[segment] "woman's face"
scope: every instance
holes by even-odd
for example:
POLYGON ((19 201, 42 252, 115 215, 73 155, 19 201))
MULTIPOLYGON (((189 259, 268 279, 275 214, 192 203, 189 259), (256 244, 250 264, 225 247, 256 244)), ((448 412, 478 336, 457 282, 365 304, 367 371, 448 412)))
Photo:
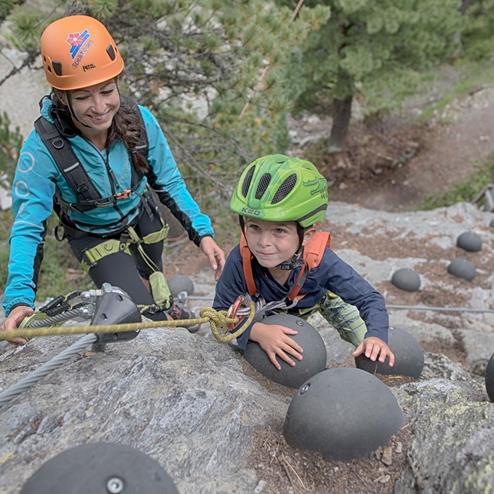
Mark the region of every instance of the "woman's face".
POLYGON ((120 98, 116 81, 112 79, 96 85, 81 89, 71 91, 68 95, 72 112, 76 119, 75 123, 79 128, 81 123, 90 128, 97 132, 106 132, 110 127, 114 117, 120 106, 120 98))

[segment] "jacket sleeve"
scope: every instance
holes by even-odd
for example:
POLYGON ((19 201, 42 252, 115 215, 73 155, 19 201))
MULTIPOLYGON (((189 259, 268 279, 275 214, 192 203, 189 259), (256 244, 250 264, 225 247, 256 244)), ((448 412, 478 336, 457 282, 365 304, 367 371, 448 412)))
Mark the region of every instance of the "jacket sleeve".
POLYGON ((33 130, 21 150, 12 187, 13 209, 14 220, 10 235, 10 249, 7 281, 2 304, 7 316, 13 307, 22 304, 34 308, 35 293, 37 286, 37 277, 46 227, 46 221, 52 212, 55 189, 55 179, 57 172, 46 149, 33 130))
POLYGON ((177 218, 187 231, 190 239, 199 246, 201 238, 207 236, 215 236, 209 217, 202 213, 198 205, 192 197, 186 186, 182 176, 177 166, 166 139, 157 121, 147 108, 139 106, 146 128, 148 140, 148 160, 150 167, 148 178, 151 187, 156 191, 161 202, 170 209, 173 215, 177 218))
POLYGON ((375 336, 386 342, 388 341, 389 319, 383 296, 373 287, 357 272, 349 265, 341 259, 332 251, 328 249, 325 254, 323 264, 328 271, 328 276, 325 288, 336 294, 346 303, 356 306, 367 327, 366 337, 375 336))
MULTIPOLYGON (((217 310, 226 310, 234 303, 238 296, 245 295, 247 290, 243 272, 243 268, 239 248, 237 245, 229 255, 226 261, 225 266, 216 286, 213 308, 217 310)), ((238 347, 244 351, 247 345, 252 327, 255 323, 255 320, 237 339, 238 347)))

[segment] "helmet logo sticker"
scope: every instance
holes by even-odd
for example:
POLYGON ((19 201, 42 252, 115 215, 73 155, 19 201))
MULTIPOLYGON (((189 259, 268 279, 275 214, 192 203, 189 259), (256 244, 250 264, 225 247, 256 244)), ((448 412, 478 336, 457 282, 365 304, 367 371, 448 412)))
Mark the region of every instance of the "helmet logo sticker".
POLYGON ((66 42, 71 46, 70 51, 71 59, 73 60, 72 65, 75 69, 78 67, 82 59, 87 52, 90 47, 93 43, 90 39, 90 34, 88 30, 84 29, 83 33, 70 33, 67 37, 66 42))
POLYGON ((255 216, 259 216, 261 215, 261 211, 259 210, 246 207, 245 207, 243 208, 242 209, 242 213, 255 216))
POLYGON ((313 196, 317 194, 321 194, 321 197, 327 197, 327 183, 325 179, 324 178, 318 179, 317 178, 313 180, 304 181, 303 184, 306 187, 313 187, 315 188, 310 191, 311 196, 313 196))

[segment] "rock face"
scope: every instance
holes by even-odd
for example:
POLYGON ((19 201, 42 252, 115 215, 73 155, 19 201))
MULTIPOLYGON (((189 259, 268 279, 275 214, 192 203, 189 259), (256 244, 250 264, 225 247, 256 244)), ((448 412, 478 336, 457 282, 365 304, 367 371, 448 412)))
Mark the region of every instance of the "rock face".
MULTIPOLYGON (((204 327, 194 336, 184 329, 143 331, 132 341, 107 345, 106 353, 82 354, 52 373, 0 411, 0 494, 17 494, 25 480, 47 460, 72 447, 89 442, 110 442, 131 445, 157 461, 173 479, 180 493, 210 494, 276 491, 278 485, 258 475, 254 434, 267 428, 278 432, 281 439, 284 421, 294 390, 267 382, 232 346, 218 344, 204 327)), ((458 493, 487 492, 494 483, 494 417, 480 369, 487 364, 494 347, 494 315, 465 312, 423 312, 390 310, 391 325, 407 329, 426 351, 424 369, 419 379, 390 387, 405 415, 406 426, 411 438, 406 447, 407 464, 399 475, 394 493, 439 492, 458 493)), ((332 203, 329 212, 335 251, 383 293, 388 304, 492 308, 494 281, 494 231, 487 226, 489 216, 466 204, 428 212, 391 214, 332 203), (445 268, 455 251, 454 241, 461 232, 471 229, 482 230, 483 254, 475 258, 478 274, 470 284, 449 275, 445 268), (398 264, 421 272, 422 290, 412 293, 396 289, 388 279, 398 264)), ((0 388, 6 388, 78 339, 74 337, 35 338, 21 349, 0 345, 0 388)), ((325 340, 329 367, 353 367, 352 346, 342 340, 318 313, 308 319, 325 340)), ((212 295, 213 285, 211 273, 199 273, 193 277, 198 296, 212 295)), ((368 492, 369 480, 364 477, 359 491, 368 492)))
POLYGON ((403 493, 430 492, 467 493, 490 492, 494 483, 494 418, 492 406, 486 400, 485 390, 480 380, 474 380, 464 371, 441 356, 431 355, 426 365, 430 378, 419 383, 402 386, 398 393, 398 399, 411 418, 414 429, 412 441, 408 451, 409 465, 395 486, 395 492, 403 493))

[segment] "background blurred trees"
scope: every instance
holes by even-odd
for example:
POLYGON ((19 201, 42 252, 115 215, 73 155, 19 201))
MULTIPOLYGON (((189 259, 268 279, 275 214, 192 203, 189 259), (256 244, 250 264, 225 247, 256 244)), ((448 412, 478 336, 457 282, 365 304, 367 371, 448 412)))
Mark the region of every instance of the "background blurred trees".
MULTIPOLYGON (((305 9, 323 5, 330 8, 330 16, 320 29, 314 31, 299 45, 299 49, 293 52, 291 64, 305 75, 301 80, 296 106, 300 109, 310 108, 318 113, 333 115, 333 125, 328 147, 329 152, 340 151, 349 126, 353 98, 358 94, 365 98, 371 95, 375 96, 373 104, 381 108, 396 104, 396 86, 403 86, 411 70, 423 70, 429 68, 435 63, 446 60, 458 50, 462 25, 462 18, 457 0, 384 0, 377 2, 370 0, 305 0, 305 9)), ((277 0, 280 5, 292 5, 291 0, 277 0)))
POLYGON ((80 0, 43 2, 43 12, 33 4, 36 0, 4 0, 0 9, 0 21, 6 19, 9 25, 10 41, 28 54, 24 63, 31 64, 36 60, 39 34, 50 21, 65 14, 84 13, 95 16, 107 24, 120 46, 126 61, 124 89, 154 111, 164 128, 183 171, 202 183, 212 185, 216 193, 227 197, 241 165, 262 154, 287 150, 289 143, 286 121, 289 114, 306 110, 334 117, 328 151, 341 150, 350 123, 352 104, 357 97, 367 113, 397 107, 403 95, 413 93, 418 73, 466 54, 474 58, 490 56, 494 29, 494 0, 345 0, 195 0, 80 0))

